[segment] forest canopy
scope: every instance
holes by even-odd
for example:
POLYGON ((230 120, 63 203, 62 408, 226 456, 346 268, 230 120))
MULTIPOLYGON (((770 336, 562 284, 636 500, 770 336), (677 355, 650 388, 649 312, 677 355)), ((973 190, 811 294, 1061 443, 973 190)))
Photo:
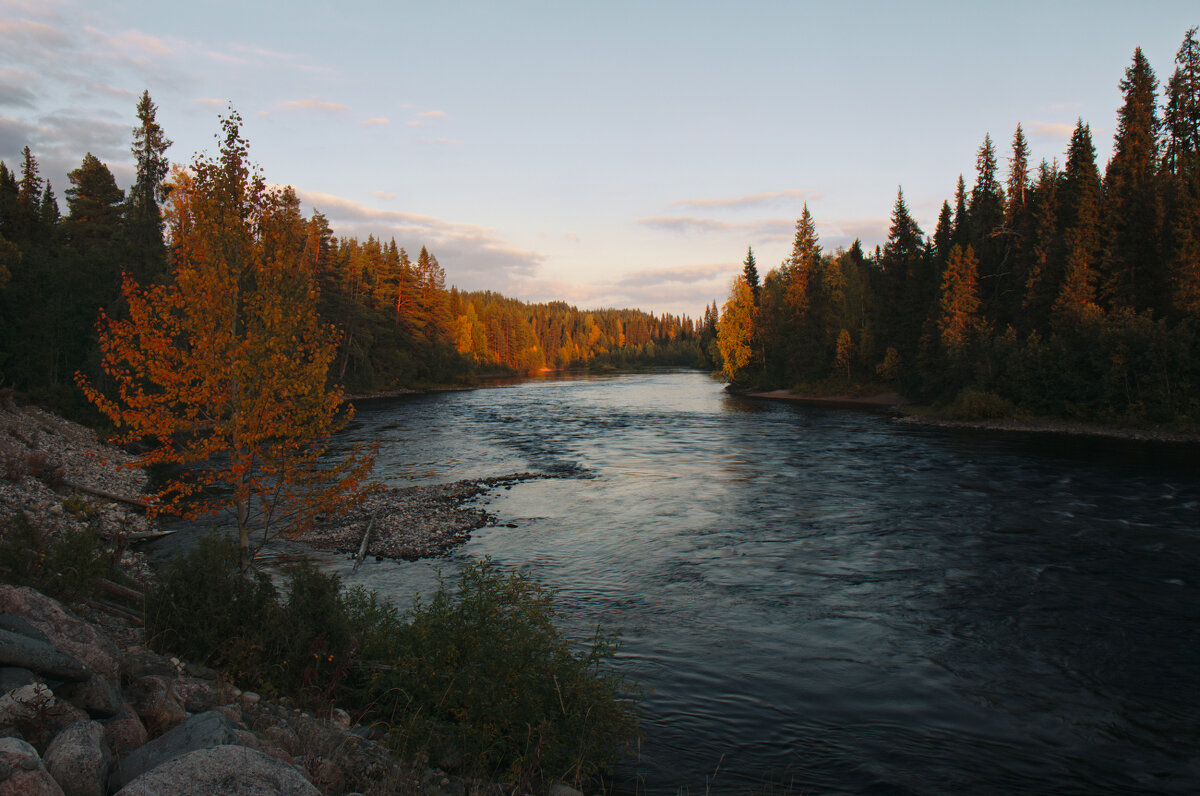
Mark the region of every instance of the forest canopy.
POLYGON ((1061 166, 1057 159, 1031 164, 1025 133, 1018 122, 1008 145, 1007 174, 1001 174, 997 146, 988 134, 979 146, 971 185, 960 175, 952 200, 945 200, 931 237, 914 220, 901 189, 896 192, 887 242, 868 253, 857 240, 848 249, 822 253, 808 207, 797 222, 792 255, 759 281, 751 253, 718 322, 723 376, 744 386, 828 389, 875 381, 892 382, 907 398, 947 404, 964 392, 987 393, 1035 413, 1107 420, 1199 422, 1200 418, 1200 45, 1195 27, 1187 32, 1164 87, 1139 48, 1119 84, 1124 99, 1117 113, 1112 157, 1101 174, 1090 126, 1079 118, 1061 166))

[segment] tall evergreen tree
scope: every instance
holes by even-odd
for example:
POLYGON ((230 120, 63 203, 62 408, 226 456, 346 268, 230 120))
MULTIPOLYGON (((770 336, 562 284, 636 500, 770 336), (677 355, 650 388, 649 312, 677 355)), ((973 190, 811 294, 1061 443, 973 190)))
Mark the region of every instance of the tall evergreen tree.
POLYGON ((166 248, 163 236, 164 222, 160 204, 166 200, 168 189, 166 182, 170 167, 165 151, 174 143, 167 138, 156 120, 157 108, 145 90, 136 108, 138 124, 132 131, 133 137, 131 148, 136 168, 135 181, 129 192, 126 214, 126 239, 128 247, 131 273, 142 285, 157 280, 166 268, 166 248))
POLYGON ((747 255, 743 265, 743 275, 750 290, 753 298, 754 306, 758 306, 760 299, 760 281, 755 259, 753 254, 752 247, 748 247, 747 255))
POLYGON ((812 297, 812 288, 818 276, 821 253, 813 219, 805 203, 800 217, 796 223, 792 254, 787 263, 787 301, 791 312, 799 319, 807 314, 812 297))
POLYGON ((1006 220, 1010 228, 1016 226, 1016 219, 1022 212, 1026 203, 1026 192, 1029 181, 1029 148, 1020 123, 1018 123, 1013 138, 1007 190, 1006 220))
POLYGON ((1158 181, 1160 124, 1157 112, 1157 78, 1139 47, 1120 85, 1125 100, 1119 110, 1113 156, 1107 167, 1103 185, 1102 225, 1103 233, 1103 253, 1099 264, 1102 297, 1111 308, 1125 308, 1137 311, 1163 309, 1167 293, 1165 275, 1159 267, 1162 207, 1158 181))
POLYGON ((1097 279, 1096 264, 1100 249, 1100 176, 1095 164, 1095 152, 1090 133, 1090 128, 1079 120, 1072 136, 1064 172, 1061 209, 1061 220, 1064 261, 1062 268, 1062 280, 1052 313, 1061 327, 1076 328, 1098 321, 1102 313, 1097 303, 1096 292, 1097 279))

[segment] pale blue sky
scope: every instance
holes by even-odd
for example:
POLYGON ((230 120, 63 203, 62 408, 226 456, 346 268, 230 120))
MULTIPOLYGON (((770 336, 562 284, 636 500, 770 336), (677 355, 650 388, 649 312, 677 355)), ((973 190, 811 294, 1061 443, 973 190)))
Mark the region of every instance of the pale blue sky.
POLYGON ((883 241, 898 185, 927 234, 961 172, 971 184, 976 149, 990 131, 1005 169, 1013 128, 1023 123, 1035 159, 1060 157, 1077 116, 1091 124, 1102 168, 1109 155, 1122 74, 1140 45, 1164 83, 1186 29, 1200 23, 1196 0, 1132 4, 1109 2, 664 2, 660 3, 476 2, 148 2, 144 0, 0 0, 0 157, 13 168, 29 143, 62 200, 68 172, 88 150, 109 164, 123 187, 131 180, 129 141, 137 95, 149 88, 178 163, 213 147, 219 114, 228 102, 243 115, 252 155, 270 181, 290 184, 342 234, 391 236, 411 251, 427 244, 460 288, 490 289, 528 300, 563 299, 581 306, 630 306, 697 316, 711 299, 721 301, 750 244, 764 272, 788 256, 795 218, 806 200, 827 250, 861 237, 867 248, 883 241))

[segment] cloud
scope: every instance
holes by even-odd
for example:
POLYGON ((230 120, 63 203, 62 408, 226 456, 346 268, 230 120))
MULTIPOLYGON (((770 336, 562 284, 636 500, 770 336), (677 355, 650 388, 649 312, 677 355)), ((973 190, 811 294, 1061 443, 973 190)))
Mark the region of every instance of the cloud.
POLYGON ((205 50, 200 53, 209 59, 224 63, 238 65, 243 65, 247 63, 246 59, 241 57, 226 54, 211 50, 205 50))
POLYGON ((1069 140, 1075 128, 1075 124, 1059 123, 1052 123, 1033 121, 1030 125, 1030 134, 1036 136, 1043 138, 1048 138, 1069 140))
POLYGON ((612 279, 583 283, 543 279, 535 277, 514 280, 511 285, 512 295, 527 301, 564 301, 585 309, 608 307, 637 308, 652 312, 698 317, 714 299, 721 303, 727 295, 731 279, 741 268, 740 262, 721 263, 645 269, 627 272, 612 279))
POLYGON ((420 143, 429 144, 452 145, 460 145, 461 141, 449 138, 422 138, 418 140, 420 143))
POLYGON ((285 101, 282 105, 283 110, 314 110, 330 112, 342 112, 348 110, 347 106, 343 104, 328 101, 318 98, 309 98, 309 99, 285 101))
POLYGON ((222 107, 226 105, 228 101, 214 98, 200 98, 192 100, 193 104, 198 104, 217 107, 222 107))
POLYGON ((407 126, 412 127, 421 127, 422 123, 418 121, 409 121, 408 123, 407 121, 407 126))
POLYGON ((382 117, 373 117, 359 122, 359 126, 373 126, 386 125, 390 124, 390 120, 382 117))
POLYGON ((636 223, 653 228, 678 234, 730 234, 735 233, 752 236, 760 240, 790 239, 794 228, 794 219, 762 219, 740 222, 731 222, 714 219, 684 216, 678 217, 667 217, 657 216, 637 219, 636 223))
POLYGON ((123 52, 135 51, 154 55, 167 56, 175 54, 175 48, 170 46, 161 38, 141 33, 140 31, 132 30, 113 35, 93 27, 87 26, 84 31, 109 48, 123 52))
POLYGON ((70 38, 56 27, 26 19, 0 19, 0 36, 10 39, 15 38, 21 38, 44 47, 56 48, 69 46, 71 42, 70 38))
POLYGON ((373 192, 375 196, 380 197, 378 198, 389 200, 396 198, 397 194, 394 192, 386 192, 379 190, 373 192))
POLYGON ((418 113, 417 116, 421 118, 442 118, 448 115, 443 111, 437 110, 427 111, 418 113))
POLYGON ((4 116, 0 116, 0 160, 6 161, 9 165, 18 164, 17 157, 24 147, 29 144, 36 132, 36 128, 27 122, 4 116))
POLYGON ((760 193, 728 198, 709 198, 677 200, 670 205, 698 209, 728 209, 735 210, 756 207, 776 205, 789 200, 814 200, 822 198, 821 194, 807 189, 791 189, 782 191, 760 193))
POLYGON ((326 193, 297 189, 296 193, 303 202, 323 213, 338 234, 364 238, 370 233, 379 238, 395 237, 399 245, 412 249, 427 245, 447 272, 449 281, 466 289, 509 290, 517 281, 533 277, 544 258, 541 254, 516 247, 501 238, 494 229, 400 211, 373 208, 352 200, 326 193))
POLYGON ((18 70, 5 69, 0 71, 0 106, 34 108, 37 94, 28 87, 29 75, 18 70))

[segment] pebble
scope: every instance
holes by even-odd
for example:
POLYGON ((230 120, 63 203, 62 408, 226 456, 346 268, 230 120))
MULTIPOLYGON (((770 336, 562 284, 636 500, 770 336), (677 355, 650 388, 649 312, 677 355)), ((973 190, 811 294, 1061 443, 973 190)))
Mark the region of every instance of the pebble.
MULTIPOLYGON (((387 558, 411 561, 440 555, 465 542, 476 528, 500 525, 495 516, 484 509, 465 505, 470 500, 499 487, 509 488, 519 482, 536 479, 559 477, 540 473, 524 472, 483 479, 467 479, 444 484, 387 489, 367 499, 360 507, 305 535, 304 541, 320 548, 356 554, 368 524, 372 531, 367 551, 377 562, 387 558)), ((517 524, 509 523, 505 527, 515 528, 517 524)))

